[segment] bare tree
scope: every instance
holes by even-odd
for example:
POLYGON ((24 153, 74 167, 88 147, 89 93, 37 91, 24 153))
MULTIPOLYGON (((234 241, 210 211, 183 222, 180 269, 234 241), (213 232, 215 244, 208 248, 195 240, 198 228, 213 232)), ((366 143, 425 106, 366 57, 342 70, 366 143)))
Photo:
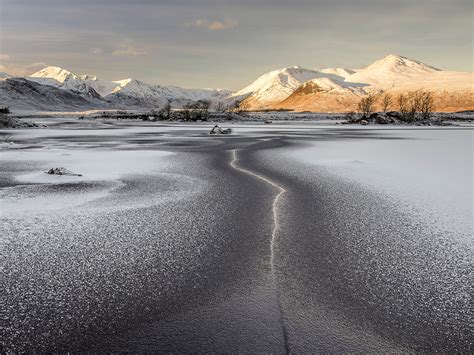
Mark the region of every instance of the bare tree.
POLYGON ((404 94, 400 94, 398 98, 398 104, 400 113, 402 120, 408 120, 409 104, 408 96, 404 94))
POLYGON ((211 103, 209 100, 200 100, 195 103, 194 108, 195 112, 196 120, 200 119, 201 120, 208 120, 209 110, 211 103))
POLYGON ((184 121, 185 120, 195 121, 200 120, 207 120, 208 118, 211 102, 207 100, 201 100, 194 102, 189 102, 184 105, 182 111, 184 121))
POLYGON ((184 104, 181 111, 183 116, 183 119, 186 120, 186 121, 191 119, 191 115, 193 107, 193 103, 191 102, 187 102, 189 103, 184 104))
POLYGON ((423 92, 422 92, 421 96, 420 111, 421 118, 424 120, 430 119, 432 116, 434 108, 434 101, 433 96, 431 92, 425 92, 427 91, 423 92))
POLYGON ((166 120, 170 120, 171 116, 171 107, 170 102, 168 99, 165 105, 162 110, 163 114, 163 116, 166 120))
POLYGON ((215 111, 219 113, 224 113, 227 109, 227 108, 222 101, 218 101, 218 102, 215 107, 215 111))
POLYGON ((392 101, 392 97, 390 94, 386 93, 382 98, 382 109, 384 113, 388 111, 389 107, 392 105, 393 99, 392 101))
POLYGON ((378 98, 374 95, 370 94, 369 95, 361 99, 361 100, 358 105, 358 110, 362 115, 362 117, 369 117, 372 112, 373 114, 374 110, 374 106, 377 99, 378 98))
POLYGON ((413 122, 417 120, 417 114, 419 111, 420 113, 423 94, 423 92, 418 90, 419 91, 413 91, 408 93, 409 101, 409 119, 412 123, 413 122))
POLYGON ((420 90, 415 91, 411 91, 405 94, 401 94, 398 99, 399 108, 402 120, 409 122, 414 122, 420 119, 429 119, 432 115, 434 107, 434 102, 433 97, 431 92, 420 90))

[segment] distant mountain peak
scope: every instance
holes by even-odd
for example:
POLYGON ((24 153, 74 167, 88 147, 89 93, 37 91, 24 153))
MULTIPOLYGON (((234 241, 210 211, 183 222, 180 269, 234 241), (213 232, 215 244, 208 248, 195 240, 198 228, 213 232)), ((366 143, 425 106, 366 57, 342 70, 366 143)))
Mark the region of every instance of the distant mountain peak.
POLYGON ((243 89, 234 94, 234 96, 247 96, 252 95, 253 98, 259 101, 263 104, 267 101, 283 100, 284 98, 288 96, 298 87, 303 83, 318 76, 318 72, 311 69, 307 69, 300 66, 290 66, 271 71, 260 76, 252 83, 243 89))
POLYGON ((389 53, 391 54, 387 54, 383 59, 407 59, 409 58, 400 55, 389 53))
POLYGON ((441 70, 431 66, 423 63, 403 56, 393 54, 389 54, 383 58, 376 61, 368 66, 363 70, 382 70, 400 72, 430 72, 439 71, 441 70))
POLYGON ((47 78, 54 79, 62 83, 67 79, 72 77, 76 79, 77 77, 76 75, 69 71, 63 68, 55 66, 50 66, 41 70, 30 75, 30 77, 41 78, 47 78))

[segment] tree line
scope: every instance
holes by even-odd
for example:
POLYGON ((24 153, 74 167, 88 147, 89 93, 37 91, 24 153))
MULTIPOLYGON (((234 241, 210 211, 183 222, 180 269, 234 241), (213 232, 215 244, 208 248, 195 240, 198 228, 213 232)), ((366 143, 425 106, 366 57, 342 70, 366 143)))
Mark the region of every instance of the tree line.
MULTIPOLYGON (((434 107, 434 100, 432 92, 421 90, 417 90, 415 91, 410 91, 396 96, 386 93, 384 95, 370 94, 361 99, 358 104, 357 109, 362 118, 368 118, 375 112, 375 108, 378 103, 380 103, 382 110, 382 112, 387 113, 390 108, 396 108, 398 111, 398 118, 407 123, 430 119, 433 115, 434 107)), ((351 115, 355 115, 353 111, 351 115)))
MULTIPOLYGON (((181 109, 172 110, 169 100, 160 110, 153 109, 150 113, 151 116, 159 120, 171 120, 175 119, 187 121, 207 121, 209 118, 212 103, 208 100, 199 100, 185 103, 181 109)), ((246 110, 246 106, 237 101, 227 104, 220 101, 215 104, 212 111, 223 115, 235 113, 236 114, 243 115, 246 110)))

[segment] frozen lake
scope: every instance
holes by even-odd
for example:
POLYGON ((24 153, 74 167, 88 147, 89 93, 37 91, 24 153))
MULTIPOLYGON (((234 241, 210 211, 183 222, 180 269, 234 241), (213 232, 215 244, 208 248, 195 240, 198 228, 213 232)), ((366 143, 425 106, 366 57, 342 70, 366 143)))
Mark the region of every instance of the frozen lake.
POLYGON ((472 352, 470 292, 472 261, 473 183, 473 130, 466 128, 352 128, 306 123, 233 124, 233 135, 209 137, 210 124, 164 124, 50 119, 46 129, 3 130, 0 151, 0 235, 5 323, 1 331, 2 351, 189 352, 270 352, 278 353, 427 351, 472 352), (54 176, 43 173, 53 167, 64 167, 83 176, 54 176))

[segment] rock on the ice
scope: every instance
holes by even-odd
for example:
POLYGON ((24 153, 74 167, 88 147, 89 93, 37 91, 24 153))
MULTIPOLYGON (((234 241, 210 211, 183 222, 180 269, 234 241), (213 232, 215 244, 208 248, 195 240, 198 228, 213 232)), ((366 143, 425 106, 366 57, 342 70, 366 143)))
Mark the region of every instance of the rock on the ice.
POLYGON ((213 135, 218 134, 228 134, 232 133, 232 129, 230 128, 222 128, 217 125, 215 125, 209 133, 209 134, 213 135))
POLYGON ((63 167, 60 167, 56 168, 52 168, 47 171, 46 174, 53 175, 59 175, 76 176, 82 176, 82 174, 77 174, 70 171, 63 167))

